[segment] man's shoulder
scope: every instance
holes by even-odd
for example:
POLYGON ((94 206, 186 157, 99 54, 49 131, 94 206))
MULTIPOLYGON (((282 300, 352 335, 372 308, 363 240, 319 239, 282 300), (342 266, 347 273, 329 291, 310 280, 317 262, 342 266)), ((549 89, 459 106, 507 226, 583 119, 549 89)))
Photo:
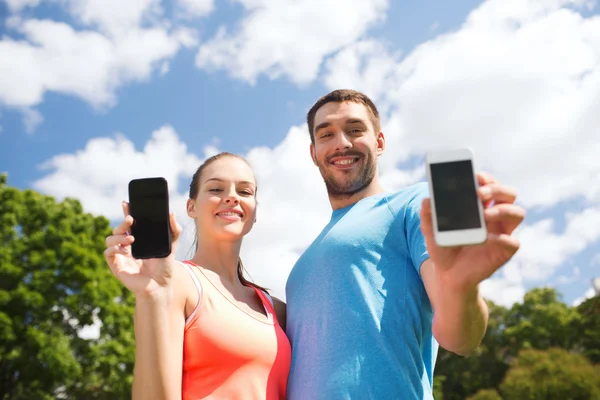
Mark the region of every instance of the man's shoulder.
POLYGON ((419 182, 394 192, 390 193, 386 196, 387 203, 395 214, 407 209, 420 209, 421 205, 423 199, 429 196, 429 185, 425 182, 419 182))

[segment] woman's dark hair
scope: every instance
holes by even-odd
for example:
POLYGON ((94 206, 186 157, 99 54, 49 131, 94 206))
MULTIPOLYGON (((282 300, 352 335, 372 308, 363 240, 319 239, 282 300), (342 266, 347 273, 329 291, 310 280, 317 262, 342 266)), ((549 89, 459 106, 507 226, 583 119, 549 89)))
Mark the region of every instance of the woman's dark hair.
MULTIPOLYGON (((195 172, 192 178, 189 189, 189 199, 195 200, 198 194, 200 186, 200 177, 207 166, 218 160, 225 158, 235 158, 245 162, 249 167, 250 165, 246 159, 238 155, 226 152, 221 152, 205 160, 195 172)), ((245 269, 241 260, 242 259, 238 259, 237 270, 237 274, 240 281, 243 285, 256 287, 260 290, 267 292, 267 289, 247 280, 244 275, 245 269)), ((195 248, 197 249, 198 244, 196 235, 195 242, 195 248)), ((256 190, 255 195, 256 197, 256 190)))

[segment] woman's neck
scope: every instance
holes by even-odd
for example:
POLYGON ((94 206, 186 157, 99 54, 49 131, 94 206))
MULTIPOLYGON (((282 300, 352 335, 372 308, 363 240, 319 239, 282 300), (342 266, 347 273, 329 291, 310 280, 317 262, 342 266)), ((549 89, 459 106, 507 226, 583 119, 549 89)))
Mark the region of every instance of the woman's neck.
POLYGON ((229 285, 235 285, 240 284, 237 272, 240 252, 242 240, 235 241, 207 240, 206 237, 202 240, 198 240, 198 245, 192 261, 199 266, 212 271, 217 274, 223 283, 229 285))

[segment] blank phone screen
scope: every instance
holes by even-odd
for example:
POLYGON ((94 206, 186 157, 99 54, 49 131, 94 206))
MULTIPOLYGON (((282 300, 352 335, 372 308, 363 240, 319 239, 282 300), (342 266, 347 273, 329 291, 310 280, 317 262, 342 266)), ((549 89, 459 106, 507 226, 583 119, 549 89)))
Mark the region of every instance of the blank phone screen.
POLYGON ((168 211, 168 191, 166 181, 159 178, 150 178, 131 181, 129 189, 130 203, 130 212, 134 220, 134 224, 131 229, 135 239, 132 245, 132 251, 135 258, 143 258, 164 257, 170 253, 170 235, 168 211))
POLYGON ((478 205, 478 200, 473 174, 473 166, 470 160, 458 161, 438 163, 432 163, 430 166, 437 221, 439 231, 446 231, 482 228, 482 223, 479 216, 478 205))

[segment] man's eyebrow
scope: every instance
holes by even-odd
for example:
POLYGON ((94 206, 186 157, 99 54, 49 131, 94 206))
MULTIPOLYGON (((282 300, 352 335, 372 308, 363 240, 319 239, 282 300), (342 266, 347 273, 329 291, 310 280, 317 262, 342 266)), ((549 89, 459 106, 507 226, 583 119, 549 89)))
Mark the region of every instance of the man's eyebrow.
POLYGON ((332 125, 330 122, 324 122, 322 123, 321 123, 314 128, 314 132, 318 132, 321 129, 328 127, 332 125))
POLYGON ((351 118, 347 120, 346 119, 346 124, 353 124, 358 123, 365 124, 367 123, 363 120, 359 118, 351 118))
MULTIPOLYGON (((210 181, 225 182, 223 179, 214 177, 215 178, 210 178, 205 181, 204 183, 206 183, 210 181)), ((251 181, 239 181, 238 184, 246 184, 255 185, 255 183, 251 181)))

